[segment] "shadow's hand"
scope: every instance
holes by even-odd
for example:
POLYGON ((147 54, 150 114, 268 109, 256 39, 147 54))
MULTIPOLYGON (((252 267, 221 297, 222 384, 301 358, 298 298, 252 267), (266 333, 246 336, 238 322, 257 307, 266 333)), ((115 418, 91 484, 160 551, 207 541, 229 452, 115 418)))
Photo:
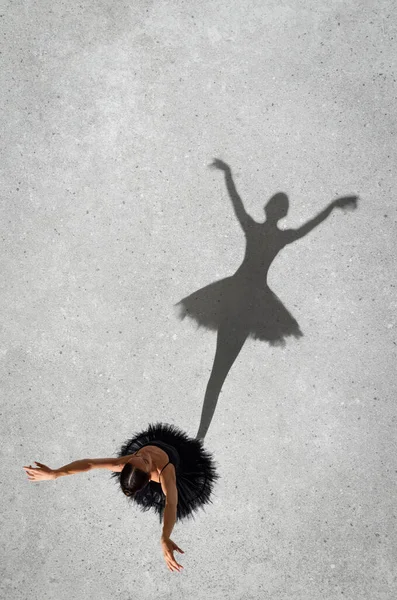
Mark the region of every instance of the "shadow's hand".
POLYGON ((213 169, 217 169, 222 170, 226 172, 230 172, 231 169, 230 168, 228 164, 223 161, 219 159, 214 159, 212 163, 208 166, 213 169))
POLYGON ((357 203, 359 198, 356 196, 345 196, 347 197, 342 197, 335 200, 334 200, 333 204, 335 208, 339 208, 345 210, 355 210, 357 207, 357 203))

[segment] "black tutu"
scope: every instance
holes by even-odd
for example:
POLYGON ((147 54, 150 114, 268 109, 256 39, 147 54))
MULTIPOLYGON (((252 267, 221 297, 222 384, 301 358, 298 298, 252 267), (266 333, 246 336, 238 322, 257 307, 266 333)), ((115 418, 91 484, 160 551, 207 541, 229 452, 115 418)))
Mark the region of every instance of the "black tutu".
POLYGON ((195 321, 198 325, 211 330, 218 330, 222 328, 231 332, 237 329, 245 333, 249 337, 267 342, 272 346, 277 345, 284 346, 286 337, 293 336, 297 339, 303 335, 297 322, 264 280, 259 282, 243 272, 237 272, 236 274, 213 283, 197 291, 181 300, 176 306, 180 320, 188 317, 195 321))
MULTIPOLYGON (((204 505, 212 502, 211 497, 215 481, 219 478, 211 453, 204 449, 202 440, 192 438, 176 426, 162 423, 149 424, 148 428, 135 435, 124 443, 116 455, 120 457, 132 454, 144 446, 152 444, 157 445, 167 452, 170 462, 174 465, 176 473, 176 484, 178 492, 177 521, 189 518, 195 518, 194 513, 201 509, 205 510, 204 505)), ((153 509, 158 515, 161 524, 165 507, 165 496, 159 483, 151 481, 133 496, 125 496, 128 500, 136 503, 143 512, 153 509)), ((115 472, 110 476, 116 478, 120 482, 120 472, 115 472)))

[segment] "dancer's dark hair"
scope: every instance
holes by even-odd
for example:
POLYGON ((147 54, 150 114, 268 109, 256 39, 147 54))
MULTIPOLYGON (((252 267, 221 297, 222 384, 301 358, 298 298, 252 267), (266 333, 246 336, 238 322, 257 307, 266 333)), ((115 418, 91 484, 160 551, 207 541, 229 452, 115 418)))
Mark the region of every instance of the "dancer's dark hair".
POLYGON ((131 463, 126 463, 121 472, 120 477, 120 482, 121 488, 123 492, 126 496, 133 496, 136 492, 141 490, 149 483, 150 479, 149 474, 135 467, 135 469, 131 463))

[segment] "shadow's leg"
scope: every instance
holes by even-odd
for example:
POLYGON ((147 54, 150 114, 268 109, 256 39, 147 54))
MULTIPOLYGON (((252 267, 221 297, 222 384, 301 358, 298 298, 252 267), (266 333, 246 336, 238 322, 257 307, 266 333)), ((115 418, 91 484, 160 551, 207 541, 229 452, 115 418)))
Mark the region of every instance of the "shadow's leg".
POLYGON ((209 427, 214 414, 220 392, 224 382, 248 335, 246 331, 235 329, 233 330, 228 327, 223 326, 218 330, 216 351, 213 366, 206 390, 199 429, 196 438, 204 439, 209 427))

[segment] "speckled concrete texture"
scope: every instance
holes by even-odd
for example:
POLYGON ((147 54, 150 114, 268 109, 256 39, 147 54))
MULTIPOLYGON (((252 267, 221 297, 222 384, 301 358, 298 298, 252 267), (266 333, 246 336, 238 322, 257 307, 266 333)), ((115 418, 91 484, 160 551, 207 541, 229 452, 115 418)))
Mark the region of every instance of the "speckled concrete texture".
POLYGON ((2 445, 2 523, 0 596, 12 600, 92 600, 167 599, 216 600, 391 600, 396 597, 396 220, 396 16, 392 0, 361 0, 138 1, 85 0, 81 2, 4 0, 1 12, 2 46, 2 282, 1 301, 2 445), (178 319, 173 306, 194 291, 234 273, 244 259, 244 234, 235 216, 222 173, 207 167, 216 156, 229 164, 246 210, 256 222, 264 221, 263 205, 278 191, 288 195, 291 208, 279 228, 297 229, 340 196, 359 195, 356 211, 336 210, 309 234, 282 250, 271 266, 267 282, 299 324, 303 337, 288 339, 284 348, 248 338, 226 378, 204 443, 217 460, 220 476, 211 505, 192 522, 175 526, 171 538, 183 549, 183 573, 168 572, 161 551, 157 516, 130 508, 107 471, 97 471, 40 483, 29 482, 21 466, 38 461, 55 468, 79 458, 112 456, 128 436, 157 420, 177 424, 193 437, 197 431, 216 346, 216 333, 178 319))

